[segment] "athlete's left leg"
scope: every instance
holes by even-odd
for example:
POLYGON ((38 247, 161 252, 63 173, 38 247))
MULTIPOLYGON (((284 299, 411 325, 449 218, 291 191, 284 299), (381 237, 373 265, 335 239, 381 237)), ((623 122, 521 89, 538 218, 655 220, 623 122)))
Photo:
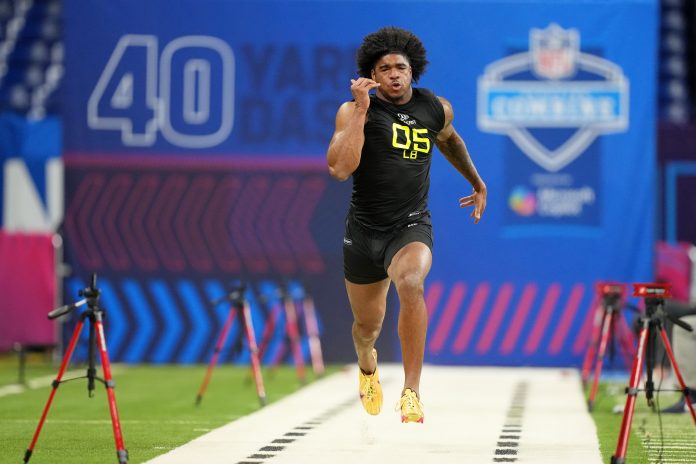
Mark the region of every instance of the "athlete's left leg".
POLYGON ((428 319, 424 296, 424 282, 432 263, 432 254, 430 248, 422 242, 410 242, 396 252, 387 271, 396 288, 400 303, 400 309, 398 323, 398 333, 401 343, 404 373, 404 391, 409 388, 419 395, 419 387, 424 355, 428 319))

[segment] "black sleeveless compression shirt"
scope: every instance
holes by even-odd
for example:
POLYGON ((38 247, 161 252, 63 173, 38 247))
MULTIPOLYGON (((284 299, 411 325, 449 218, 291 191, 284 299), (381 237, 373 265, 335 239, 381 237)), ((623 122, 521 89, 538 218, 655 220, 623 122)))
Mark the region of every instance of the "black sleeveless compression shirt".
POLYGON ((378 231, 391 231, 421 218, 429 218, 428 203, 431 157, 437 135, 444 125, 445 117, 442 103, 430 90, 413 87, 413 96, 407 104, 396 106, 371 94, 365 128, 365 142, 362 150, 360 163, 353 175, 353 186, 350 213, 355 220, 362 225, 378 231))

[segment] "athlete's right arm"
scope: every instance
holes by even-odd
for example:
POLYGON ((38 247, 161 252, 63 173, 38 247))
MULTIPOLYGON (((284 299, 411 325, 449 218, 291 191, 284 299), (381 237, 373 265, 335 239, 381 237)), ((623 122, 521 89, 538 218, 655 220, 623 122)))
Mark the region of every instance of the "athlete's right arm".
POLYGON ((351 92, 356 100, 343 103, 336 114, 336 127, 327 152, 327 160, 330 174, 339 181, 346 181, 357 168, 360 162, 361 153, 364 143, 364 127, 367 117, 367 110, 370 104, 369 91, 380 85, 370 79, 361 78, 351 81, 351 92))

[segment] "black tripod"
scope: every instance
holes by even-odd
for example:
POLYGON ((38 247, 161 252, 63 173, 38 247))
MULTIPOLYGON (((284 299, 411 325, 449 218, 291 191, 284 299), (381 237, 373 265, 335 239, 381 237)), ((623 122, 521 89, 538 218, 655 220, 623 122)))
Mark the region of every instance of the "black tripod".
MULTIPOLYGON (((630 383, 626 390, 627 396, 621 428, 615 453, 611 459, 611 464, 624 464, 636 399, 639 391, 639 384, 644 360, 646 369, 645 393, 649 407, 654 407, 653 396, 655 389, 653 378, 653 370, 655 363, 655 351, 658 332, 662 341, 665 352, 668 356, 682 391, 687 398, 689 393, 673 354, 664 324, 666 318, 688 331, 693 331, 690 325, 682 321, 677 317, 668 313, 664 308, 664 299, 671 297, 670 284, 634 284, 634 296, 643 297, 645 302, 645 315, 640 318, 641 326, 637 351, 631 374, 630 383)), ((690 401, 686 401, 692 417, 696 425, 696 413, 690 401)))
POLYGON ((86 377, 88 381, 88 396, 92 398, 96 379, 102 382, 106 388, 118 459, 119 464, 126 464, 128 460, 128 453, 124 445, 114 391, 115 384, 112 378, 102 322, 104 311, 99 305, 100 291, 96 286, 96 274, 92 274, 90 287, 79 291, 79 296, 83 296, 83 299, 69 305, 63 306, 52 311, 48 315, 49 319, 54 319, 68 313, 77 308, 86 304, 87 308, 80 316, 61 364, 56 378, 52 383, 52 389, 31 442, 25 453, 24 462, 28 462, 35 446, 58 387, 63 382, 76 379, 61 380, 76 346, 82 327, 87 319, 89 323, 88 365, 86 377), (104 379, 96 377, 96 349, 99 350, 104 377, 104 379))

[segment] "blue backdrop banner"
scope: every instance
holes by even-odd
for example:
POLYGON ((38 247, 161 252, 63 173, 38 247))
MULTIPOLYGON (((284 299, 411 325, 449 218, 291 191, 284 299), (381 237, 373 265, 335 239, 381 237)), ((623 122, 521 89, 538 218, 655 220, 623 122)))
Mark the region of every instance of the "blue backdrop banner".
MULTIPOLYGON (((339 104, 350 99, 350 79, 356 76, 355 51, 364 35, 388 24, 410 29, 423 40, 431 64, 418 84, 452 101, 456 126, 489 188, 488 209, 477 226, 457 204, 472 188, 437 152, 433 158, 430 202, 435 234, 434 262, 425 290, 430 322, 425 361, 444 364, 577 365, 587 345, 596 299, 594 284, 601 280, 632 282, 652 279, 655 154, 654 121, 658 0, 488 0, 391 2, 179 0, 88 2, 66 0, 65 160, 67 254, 76 272, 102 272, 116 293, 113 318, 119 334, 148 330, 139 345, 117 352, 126 361, 189 362, 205 360, 211 352, 219 316, 191 300, 236 277, 253 281, 299 279, 316 300, 329 362, 354 360, 350 331, 351 315, 343 286, 341 249, 343 221, 351 183, 339 184, 328 176, 324 159, 339 104), (166 335, 166 315, 184 315, 207 323, 166 335), (155 348, 159 336, 168 347, 182 347, 186 336, 196 340, 196 350, 155 348), (146 327, 138 327, 138 312, 153 312, 146 327)), ((395 327, 399 304, 392 298, 380 346, 383 359, 400 357, 395 327)))

